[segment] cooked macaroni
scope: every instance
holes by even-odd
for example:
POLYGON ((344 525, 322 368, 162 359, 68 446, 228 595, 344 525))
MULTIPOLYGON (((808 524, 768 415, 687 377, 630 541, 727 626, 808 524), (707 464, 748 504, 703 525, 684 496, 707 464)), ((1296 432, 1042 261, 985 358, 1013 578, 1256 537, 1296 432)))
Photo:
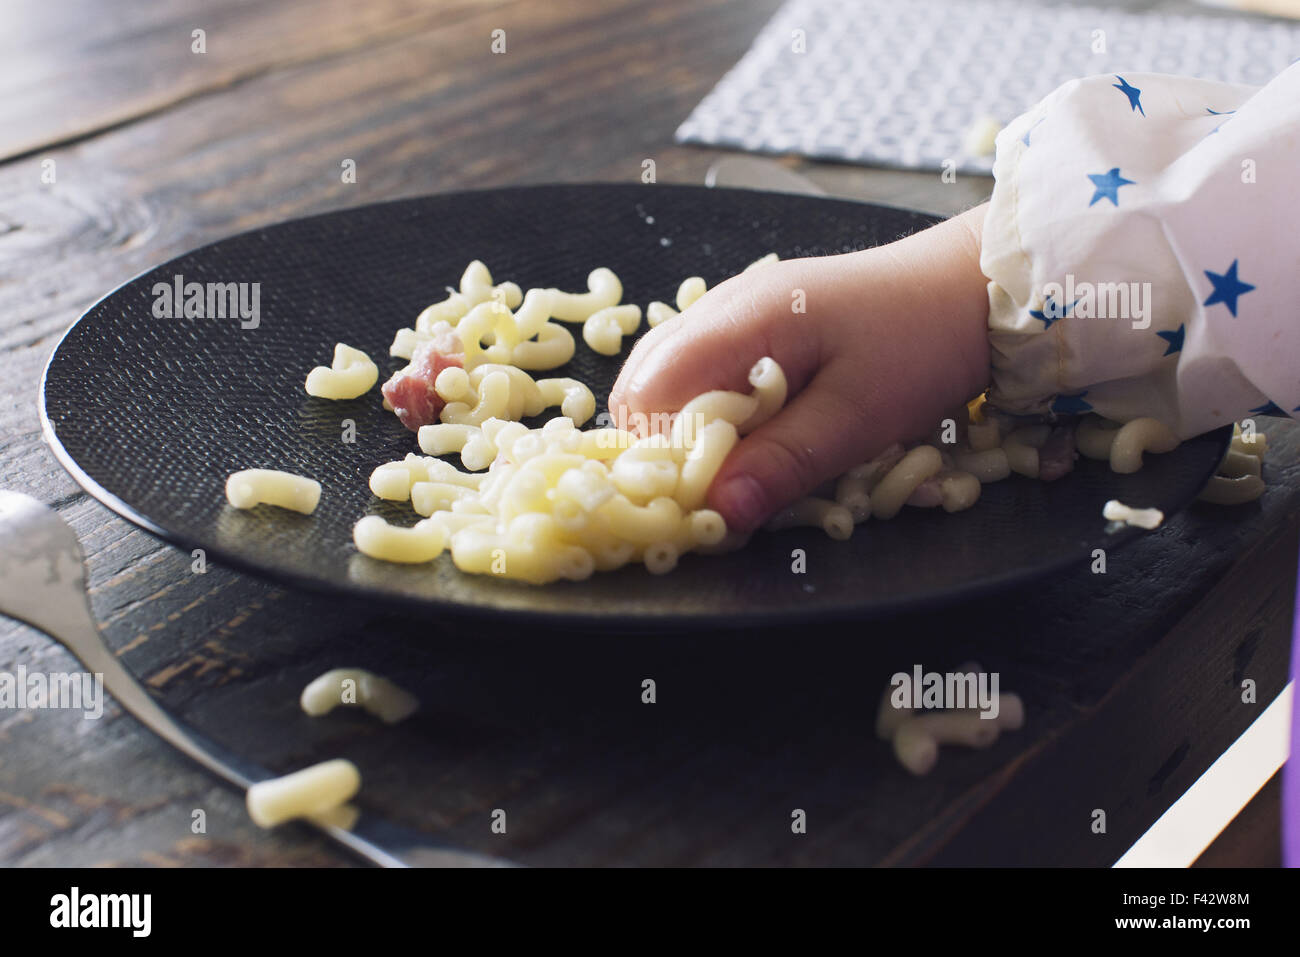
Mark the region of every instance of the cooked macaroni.
POLYGON ((1180 443, 1174 433, 1164 424, 1153 418, 1138 418, 1123 425, 1116 433, 1111 447, 1110 464, 1113 471, 1120 473, 1130 473, 1138 471, 1142 465, 1143 452, 1165 453, 1173 450, 1180 443))
MULTIPOLYGON (((379 497, 393 501, 408 500, 422 519, 409 528, 392 525, 379 516, 365 516, 353 528, 357 550, 376 559, 408 563, 426 563, 448 549, 458 569, 543 584, 561 578, 577 580, 636 561, 657 575, 673 569, 684 552, 718 545, 728 532, 720 514, 704 507, 707 489, 742 431, 775 412, 785 395, 785 377, 775 362, 764 358, 751 370, 752 395, 715 391, 691 401, 676 420, 671 434, 637 438, 613 428, 582 433, 565 414, 536 429, 494 417, 475 424, 464 422, 422 426, 417 437, 427 455, 458 454, 465 469, 487 472, 474 480, 448 463, 412 456, 382 465, 371 474, 370 487, 379 497)), ((536 382, 542 401, 588 418, 594 410, 594 397, 580 382, 560 379, 536 382)), ((465 397, 477 371, 448 370, 441 372, 437 384, 448 396, 465 397)), ((835 534, 852 529, 852 516, 834 503, 821 523, 835 534)), ((488 371, 479 384, 478 402, 483 402, 483 387, 497 377, 499 389, 509 387, 507 371, 488 371)))
POLYGON ((552 296, 551 317, 560 321, 573 322, 584 322, 599 310, 616 305, 621 301, 623 290, 621 281, 613 271, 603 267, 592 270, 587 279, 588 293, 567 293, 556 289, 550 290, 552 296))
POLYGON ((676 308, 679 312, 683 312, 701 298, 707 290, 707 286, 703 278, 697 276, 688 278, 681 283, 675 297, 676 308))
POLYGON ((1265 492, 1266 486, 1262 476, 1262 465, 1264 456, 1267 451, 1267 437, 1262 431, 1244 435, 1239 424, 1234 427, 1234 433, 1229 449, 1220 465, 1200 494, 1199 499, 1213 504, 1230 505, 1244 504, 1257 499, 1265 492))
POLYGON ((331 367, 317 366, 308 373, 305 386, 307 393, 314 397, 335 400, 355 399, 371 389, 378 380, 378 367, 364 352, 341 343, 336 343, 331 367))
MULTIPOLYGON (((409 526, 366 515, 353 526, 357 551, 374 559, 411 564, 430 562, 446 552, 461 570, 535 582, 582 578, 637 561, 656 574, 670 570, 689 551, 714 551, 735 540, 719 514, 705 507, 710 486, 736 443, 781 412, 790 391, 780 364, 764 356, 749 369, 747 393, 716 390, 696 396, 676 414, 666 435, 639 436, 616 428, 580 430, 596 413, 596 396, 574 377, 535 378, 529 373, 557 368, 575 356, 576 339, 563 323, 581 323, 584 344, 597 354, 615 357, 641 326, 642 308, 622 302, 623 282, 604 266, 590 271, 586 293, 495 283, 486 265, 476 259, 463 272, 458 287, 420 313, 412 327, 398 330, 389 353, 409 362, 384 385, 384 404, 415 432, 422 454, 379 465, 369 476, 370 489, 379 499, 407 503, 419 519, 409 526), (561 414, 538 429, 522 422, 558 405, 561 414), (458 455, 461 468, 437 457, 458 455)), ((896 444, 837 478, 832 498, 806 497, 772 517, 767 528, 818 527, 835 539, 848 539, 858 523, 894 518, 905 506, 961 511, 976 504, 984 484, 1019 475, 1049 481, 1069 472, 1077 455, 1107 461, 1115 472, 1136 472, 1145 453, 1165 453, 1178 445, 1175 435, 1157 419, 1143 418, 1121 425, 1090 414, 1073 425, 1055 426, 1002 415, 979 396, 949 416, 927 440, 907 448, 896 444)), ((310 513, 319 502, 320 484, 288 473, 254 469, 229 476, 226 497, 238 508, 266 503, 310 513)), ((1211 501, 1243 502, 1263 492, 1260 463, 1267 439, 1238 433, 1202 497, 1211 501)), ((330 367, 317 367, 308 375, 307 392, 328 399, 353 399, 375 386, 379 369, 364 353, 339 342, 330 367)), ((652 301, 644 311, 652 328, 690 308, 709 288, 702 276, 682 280, 673 305, 652 301)), ((774 252, 746 266, 748 272, 779 260, 774 252)), ((1129 510, 1121 518, 1136 524, 1150 519, 1129 510)), ((1119 516, 1118 503, 1108 503, 1108 515, 1119 516)))
POLYGON ((597 353, 608 356, 617 355, 621 349, 623 338, 634 334, 639 326, 641 319, 641 308, 634 305, 606 306, 592 314, 584 321, 582 334, 585 342, 597 353))
POLYGON ((652 301, 647 305, 646 316, 649 327, 653 328, 679 314, 677 310, 666 303, 659 301, 652 301))
POLYGON ((770 530, 778 530, 800 526, 814 526, 822 528, 830 537, 840 540, 847 540, 852 535, 855 523, 853 513, 846 507, 835 502, 813 497, 805 497, 779 512, 767 523, 766 528, 770 530))
POLYGON ((249 787, 246 797, 246 806, 252 820, 260 827, 269 828, 295 818, 326 815, 326 820, 336 824, 336 809, 347 802, 360 788, 360 772, 349 760, 335 759, 281 777, 259 782, 249 787))
MULTIPOLYGON (((909 708, 895 707, 892 699, 894 687, 891 683, 882 696, 878 707, 875 729, 880 740, 890 741, 896 758, 901 766, 914 775, 921 776, 929 773, 937 763, 940 745, 957 745, 980 749, 990 747, 1004 730, 1020 730, 1025 724, 1024 702, 1014 693, 997 694, 998 712, 996 718, 985 718, 976 708, 956 708, 916 711, 909 708)), ((979 674, 981 670, 977 664, 963 664, 956 670, 957 674, 979 674)))
POLYGON ((1103 517, 1110 521, 1151 530, 1156 528, 1164 521, 1164 514, 1159 509, 1151 508, 1133 508, 1122 503, 1117 500, 1108 500, 1103 507, 1103 517))
POLYGON ((281 471, 265 469, 248 469, 231 474, 226 481, 226 496, 230 504, 239 509, 250 509, 262 503, 308 514, 315 510, 321 496, 321 485, 314 480, 281 471))
POLYGON ((340 705, 358 706, 389 724, 400 722, 418 710, 418 699, 389 680, 362 669, 334 669, 319 676, 305 687, 300 697, 300 705, 305 713, 313 717, 324 716, 340 705))
POLYGON ((908 499, 924 481, 939 472, 943 465, 939 451, 932 446, 920 445, 907 452, 899 463, 883 477, 875 487, 871 499, 873 516, 882 519, 893 518, 901 509, 908 499))

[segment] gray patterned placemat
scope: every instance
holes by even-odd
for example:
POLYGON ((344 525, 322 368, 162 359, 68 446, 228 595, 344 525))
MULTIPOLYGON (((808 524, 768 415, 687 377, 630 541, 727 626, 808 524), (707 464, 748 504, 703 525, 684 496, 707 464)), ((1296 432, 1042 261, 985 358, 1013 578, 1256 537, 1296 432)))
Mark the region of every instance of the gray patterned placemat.
POLYGON ((765 27, 740 62, 709 93, 676 132, 678 141, 898 167, 942 169, 949 160, 961 171, 988 172, 992 157, 976 155, 964 145, 973 126, 986 117, 1005 125, 1067 79, 1097 73, 1150 72, 1181 74, 1238 83, 1263 84, 1300 55, 1300 24, 1189 14, 1162 14, 1077 6, 1042 6, 1020 0, 907 0, 789 0, 765 27))

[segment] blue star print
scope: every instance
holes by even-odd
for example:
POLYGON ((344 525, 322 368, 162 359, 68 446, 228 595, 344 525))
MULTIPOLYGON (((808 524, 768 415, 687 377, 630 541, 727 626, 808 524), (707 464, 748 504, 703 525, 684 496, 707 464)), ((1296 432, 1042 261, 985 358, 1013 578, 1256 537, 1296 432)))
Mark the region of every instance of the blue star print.
POLYGON ((1087 394, 1087 390, 1074 395, 1058 395, 1053 402, 1051 408, 1053 412, 1065 414, 1079 414, 1090 411, 1094 408, 1083 397, 1087 394))
MULTIPOLYGON (((1207 114, 1216 116, 1223 115, 1230 115, 1236 112, 1235 110, 1225 111, 1216 111, 1207 107, 1207 114)), ((1217 126, 1209 132, 1206 136, 1219 132, 1221 126, 1217 126)))
POLYGON ((1272 401, 1264 405, 1248 410, 1252 413, 1271 416, 1280 416, 1284 417, 1286 413, 1272 401))
POLYGON ((1031 316, 1044 322, 1044 328, 1048 329, 1055 322, 1069 315, 1070 310, 1077 304, 1078 300, 1062 308, 1055 303, 1053 297, 1049 296, 1045 301, 1042 309, 1028 311, 1031 316))
POLYGON ((1205 274, 1213 286, 1213 291, 1203 304, 1207 306, 1223 302, 1235 318, 1237 314, 1238 297, 1256 289, 1254 285, 1240 281, 1237 274, 1238 260, 1234 259, 1228 270, 1223 275, 1206 270, 1205 274))
POLYGON ((1113 205, 1118 206, 1118 190, 1124 185, 1130 185, 1136 182, 1120 176, 1118 166, 1110 170, 1105 174, 1087 174, 1095 187, 1095 192, 1089 204, 1091 206, 1103 199, 1109 199, 1113 205))
POLYGON ((1041 118, 1031 125, 1022 138, 1023 144, 1027 147, 1031 146, 1030 137, 1034 129, 1043 122, 1043 118, 1041 118))
POLYGON ((1123 77, 1116 75, 1116 78, 1120 80, 1119 84, 1111 85, 1125 94, 1130 104, 1131 111, 1135 110, 1145 116, 1140 100, 1141 90, 1130 85, 1123 77))
POLYGON ((1173 331, 1165 331, 1157 332, 1157 336, 1164 339, 1168 342, 1168 347, 1162 356, 1167 356, 1181 351, 1183 347, 1185 335, 1185 326, 1181 323, 1177 330, 1173 331))

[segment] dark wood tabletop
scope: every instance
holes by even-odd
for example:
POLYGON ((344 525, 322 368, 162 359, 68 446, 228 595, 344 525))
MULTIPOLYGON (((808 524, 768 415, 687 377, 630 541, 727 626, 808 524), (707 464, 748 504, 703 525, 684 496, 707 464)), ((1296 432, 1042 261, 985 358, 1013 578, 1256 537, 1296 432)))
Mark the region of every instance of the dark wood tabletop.
MULTIPOLYGON (((1106 576, 1081 568, 1024 591, 897 620, 810 629, 647 635, 516 632, 468 620, 419 620, 327 596, 302 594, 214 566, 194 575, 190 557, 118 518, 79 489, 43 445, 36 401, 40 373, 60 335, 94 301, 141 271, 203 243, 270 222, 382 200, 466 188, 550 182, 639 181, 643 159, 654 158, 660 182, 700 183, 721 151, 674 145, 672 131, 745 50, 779 0, 368 0, 277 0, 271 3, 188 0, 11 0, 0 14, 0 488, 24 491, 57 508, 84 543, 93 608, 111 646, 166 706, 213 738, 280 772, 343 755, 363 769, 363 806, 458 845, 530 864, 1111 864, 1258 715, 1285 685, 1300 522, 1300 430, 1269 422, 1268 494, 1241 508, 1197 506, 1111 558, 1106 576), (1026 700, 1027 724, 986 751, 947 752, 929 778, 908 776, 871 731, 888 675, 917 661, 947 669, 974 657, 1026 700), (380 663, 422 698, 418 716, 390 729, 356 713, 309 720, 296 706, 301 687, 326 667, 380 663), (657 703, 641 703, 642 679, 657 681, 657 703), (807 812, 807 834, 791 832, 794 810, 807 812), (505 30, 507 52, 491 53, 492 31, 505 30), (507 812, 506 834, 491 831, 496 809, 507 812), (1259 686, 1254 703, 1241 701, 1246 679, 1259 686), (1107 811, 1106 833, 1093 830, 1096 808, 1107 811), (354 184, 339 175, 344 161, 355 160, 354 184)), ((355 861, 306 829, 258 830, 233 793, 110 704, 98 722, 60 710, 0 711, 0 865, 351 865, 355 861)), ((833 193, 949 214, 987 198, 993 181, 786 161, 833 193)), ((0 618, 0 670, 77 671, 64 649, 31 628, 0 618)))

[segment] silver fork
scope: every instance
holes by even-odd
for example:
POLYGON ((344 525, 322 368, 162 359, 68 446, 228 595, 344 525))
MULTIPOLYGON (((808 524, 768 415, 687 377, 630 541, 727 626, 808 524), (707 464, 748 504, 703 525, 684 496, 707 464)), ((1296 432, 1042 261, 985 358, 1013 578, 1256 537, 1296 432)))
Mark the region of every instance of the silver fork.
MULTIPOLYGON (((103 674, 104 686, 123 708, 173 746, 210 771, 245 792, 251 784, 272 777, 271 773, 233 754, 174 720, 153 700, 105 644, 94 621, 86 592, 83 555, 75 533, 55 511, 27 495, 0 490, 0 612, 36 627, 63 645, 92 673, 103 674)), ((424 836, 363 812, 352 830, 314 822, 305 822, 364 859, 382 867, 434 866, 445 867, 511 866, 500 859, 430 843, 424 836)))

